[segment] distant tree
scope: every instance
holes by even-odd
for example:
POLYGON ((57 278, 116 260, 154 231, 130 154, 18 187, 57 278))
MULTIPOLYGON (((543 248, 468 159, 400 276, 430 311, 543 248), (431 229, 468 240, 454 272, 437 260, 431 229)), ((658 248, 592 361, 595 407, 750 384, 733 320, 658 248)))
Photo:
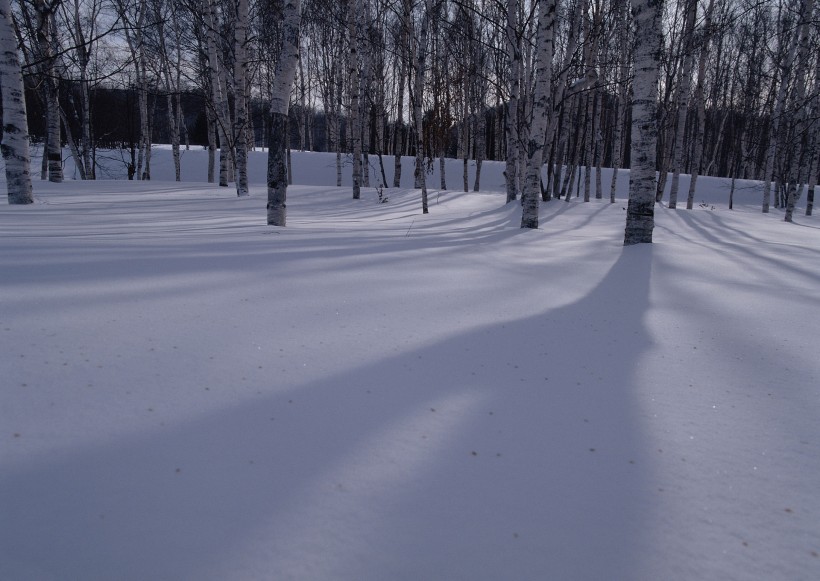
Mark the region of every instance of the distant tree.
POLYGON ((248 52, 249 6, 248 0, 238 0, 235 4, 235 19, 233 44, 234 62, 233 80, 234 86, 234 111, 232 131, 236 169, 236 183, 237 195, 241 197, 249 195, 249 189, 247 169, 247 127, 249 123, 249 116, 246 96, 247 91, 249 59, 248 52))
POLYGON ((346 12, 348 48, 349 52, 347 61, 348 71, 350 113, 349 117, 348 132, 353 159, 352 180, 353 185, 352 194, 353 199, 360 199, 361 193, 362 171, 362 127, 360 105, 361 71, 359 64, 359 48, 357 19, 359 9, 356 0, 346 0, 346 12))
POLYGON ((694 196, 704 154, 706 122, 706 100, 704 95, 706 79, 706 66, 709 53, 711 37, 713 33, 712 22, 714 12, 715 0, 709 0, 704 16, 701 34, 702 38, 698 64, 698 74, 693 97, 693 106, 696 112, 696 127, 692 153, 690 185, 687 198, 687 209, 692 209, 694 204, 694 196))
POLYGON ((61 0, 34 0, 33 4, 36 16, 36 37, 37 47, 36 56, 39 62, 40 78, 43 89, 47 131, 45 156, 48 164, 48 179, 52 182, 63 182, 60 106, 59 101, 59 86, 55 50, 56 40, 55 15, 61 0))
POLYGON ((415 78, 413 88, 412 101, 416 135, 415 178, 416 187, 421 189, 422 209, 423 214, 428 214, 428 199, 424 161, 423 106, 425 74, 427 63, 428 39, 429 22, 434 16, 434 9, 438 7, 438 3, 434 5, 434 0, 425 0, 423 13, 421 17, 421 25, 417 50, 414 55, 413 66, 415 78))
MULTIPOLYGON (((668 207, 672 209, 676 209, 683 158, 684 139, 690 92, 691 79, 694 62, 694 37, 697 8, 697 0, 681 0, 684 6, 685 14, 684 18, 682 63, 679 81, 675 91, 674 105, 676 109, 675 116, 675 130, 672 148, 672 157, 671 164, 673 172, 668 207)), ((662 195, 663 189, 658 194, 662 195)))
POLYGON ((507 198, 507 203, 517 199, 519 190, 518 166, 519 162, 519 101, 521 77, 521 36, 518 22, 519 0, 506 0, 506 24, 505 35, 509 80, 509 94, 506 109, 505 133, 506 139, 506 167, 505 171, 507 198))

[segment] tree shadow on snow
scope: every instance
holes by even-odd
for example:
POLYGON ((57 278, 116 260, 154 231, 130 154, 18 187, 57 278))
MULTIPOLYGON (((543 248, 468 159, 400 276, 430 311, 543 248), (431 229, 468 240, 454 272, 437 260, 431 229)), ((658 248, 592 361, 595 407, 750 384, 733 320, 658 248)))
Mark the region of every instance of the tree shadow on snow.
MULTIPOLYGON (((651 467, 634 380, 651 341, 643 320, 649 305, 652 247, 626 247, 597 287, 573 303, 526 318, 464 331, 425 347, 385 355, 375 363, 174 425, 17 466, 6 465, 0 480, 0 576, 7 579, 162 580, 255 579, 488 579, 638 579, 652 510, 651 467)), ((287 382, 274 375, 270 384, 287 382)))

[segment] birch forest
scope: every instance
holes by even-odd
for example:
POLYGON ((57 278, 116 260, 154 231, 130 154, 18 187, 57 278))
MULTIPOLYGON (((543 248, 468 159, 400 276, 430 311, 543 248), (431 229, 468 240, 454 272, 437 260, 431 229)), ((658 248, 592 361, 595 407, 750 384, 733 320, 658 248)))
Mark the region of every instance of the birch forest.
POLYGON ((4 146, 10 203, 31 202, 29 175, 59 183, 68 164, 81 179, 96 180, 99 155, 118 155, 132 180, 151 180, 151 144, 171 144, 179 180, 180 149, 205 146, 209 152, 208 180, 248 195, 247 152, 270 145, 268 223, 283 225, 288 150, 335 152, 339 186, 343 171, 353 171, 353 199, 363 187, 393 188, 401 184, 400 156, 415 156, 414 186, 421 191, 422 212, 427 212, 427 187, 468 191, 481 189, 481 163, 489 159, 505 162, 506 201, 523 204, 522 228, 537 228, 540 203, 596 198, 614 202, 617 180, 631 180, 625 243, 651 242, 653 204, 692 209, 699 175, 762 181, 761 212, 780 206, 790 222, 797 199, 804 195, 811 214, 820 152, 820 21, 812 0, 264 0, 4 0, 0 2, 4 146), (42 167, 27 168, 29 142, 44 147, 42 167), (463 160, 464 174, 445 175, 444 158, 463 160), (440 183, 428 185, 428 169, 440 163, 440 183), (691 174, 689 190, 680 190, 680 174, 691 174), (606 184, 602 178, 602 167, 616 169, 606 184), (476 167, 474 180, 468 179, 468 163, 476 167), (393 166, 392 180, 387 181, 385 168, 393 166))

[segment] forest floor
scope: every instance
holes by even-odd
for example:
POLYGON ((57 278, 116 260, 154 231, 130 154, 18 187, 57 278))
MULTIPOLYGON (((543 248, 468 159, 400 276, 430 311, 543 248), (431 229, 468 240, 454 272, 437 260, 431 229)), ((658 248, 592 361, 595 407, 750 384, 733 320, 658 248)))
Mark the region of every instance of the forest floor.
MULTIPOLYGON (((540 230, 520 230, 520 206, 504 204, 502 165, 485 162, 480 193, 430 190, 430 214, 422 215, 409 161, 404 166, 405 189, 365 190, 355 202, 347 185, 337 189, 332 155, 295 153, 286 229, 265 225, 264 153, 251 154, 251 197, 205 182, 205 151, 184 152, 182 184, 173 182, 168 151, 159 149, 152 181, 34 182, 37 204, 0 207, 0 368, 0 579, 19 581, 348 580, 791 581, 820 579, 820 220, 799 214, 787 225, 780 210, 760 214, 760 183, 740 182, 732 211, 728 210, 728 181, 702 177, 693 210, 656 208, 655 244, 622 247, 627 171, 620 174, 617 203, 556 200, 542 205, 540 230)), ((459 163, 448 165, 450 187, 462 183, 459 163)))

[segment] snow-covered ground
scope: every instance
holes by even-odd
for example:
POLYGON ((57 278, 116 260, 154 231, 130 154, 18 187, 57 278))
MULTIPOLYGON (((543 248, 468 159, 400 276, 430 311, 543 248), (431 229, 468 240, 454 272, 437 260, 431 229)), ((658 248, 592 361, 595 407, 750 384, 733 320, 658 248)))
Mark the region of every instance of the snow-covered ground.
MULTIPOLYGON (((786 225, 779 210, 760 214, 760 184, 740 183, 734 211, 727 210, 727 181, 702 178, 694 211, 657 209, 655 244, 623 248, 625 171, 617 204, 554 201, 542 206, 539 231, 519 230, 520 207, 504 204, 502 166, 485 162, 481 193, 430 190, 430 215, 421 215, 418 191, 386 189, 390 201, 379 205, 374 188, 353 202, 349 187, 336 188, 333 156, 295 153, 287 229, 265 225, 264 153, 251 154, 252 197, 238 200, 233 190, 204 183, 204 151, 183 154, 183 184, 173 183, 168 151, 156 151, 152 182, 35 182, 36 205, 0 207, 0 367, 0 579, 12 581, 350 580, 789 581, 820 579, 820 359, 817 348, 820 296, 820 221, 800 215, 786 225)), ((460 165, 448 167, 450 188, 460 186, 460 165)), ((405 187, 412 184, 412 167, 404 165, 405 187)))

